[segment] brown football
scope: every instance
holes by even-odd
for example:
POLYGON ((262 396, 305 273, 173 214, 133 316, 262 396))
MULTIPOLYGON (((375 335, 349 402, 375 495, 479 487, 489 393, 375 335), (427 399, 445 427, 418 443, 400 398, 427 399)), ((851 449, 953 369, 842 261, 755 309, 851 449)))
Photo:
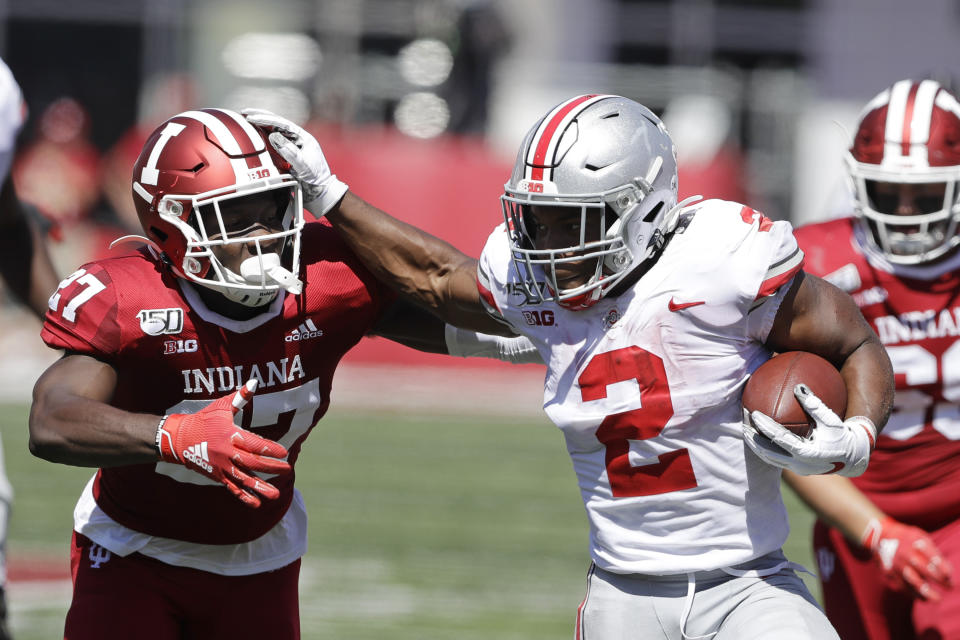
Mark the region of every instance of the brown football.
POLYGON ((742 398, 742 405, 750 411, 757 410, 769 416, 801 437, 808 436, 814 425, 794 396, 794 386, 802 382, 841 418, 845 416, 847 395, 846 386, 838 370, 824 358, 808 352, 794 351, 778 354, 756 369, 745 386, 742 398))

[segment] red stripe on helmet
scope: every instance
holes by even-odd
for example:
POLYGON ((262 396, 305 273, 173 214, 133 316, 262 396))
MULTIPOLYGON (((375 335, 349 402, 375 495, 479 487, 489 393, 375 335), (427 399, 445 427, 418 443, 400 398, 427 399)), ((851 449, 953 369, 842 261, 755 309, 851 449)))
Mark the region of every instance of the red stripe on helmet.
POLYGON ((901 151, 904 156, 910 156, 911 129, 912 124, 917 92, 919 88, 919 83, 913 83, 907 98, 904 115, 901 146, 901 151))
POLYGON ((543 180, 543 172, 546 164, 545 158, 554 134, 565 117, 575 108, 584 102, 597 96, 599 94, 587 94, 572 99, 556 111, 541 134, 537 143, 532 165, 531 180, 543 180))

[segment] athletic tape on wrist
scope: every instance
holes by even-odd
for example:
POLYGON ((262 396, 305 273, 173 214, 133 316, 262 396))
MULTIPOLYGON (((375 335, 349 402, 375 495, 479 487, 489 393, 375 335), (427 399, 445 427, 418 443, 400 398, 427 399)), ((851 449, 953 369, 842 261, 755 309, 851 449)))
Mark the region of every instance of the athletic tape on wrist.
MULTIPOLYGON (((165 414, 161 419, 157 427, 155 435, 155 446, 161 459, 163 459, 163 451, 161 443, 162 437, 165 432, 163 428, 165 423, 170 416, 165 414)), ((176 453, 171 445, 171 451, 175 458, 176 457, 176 453)))

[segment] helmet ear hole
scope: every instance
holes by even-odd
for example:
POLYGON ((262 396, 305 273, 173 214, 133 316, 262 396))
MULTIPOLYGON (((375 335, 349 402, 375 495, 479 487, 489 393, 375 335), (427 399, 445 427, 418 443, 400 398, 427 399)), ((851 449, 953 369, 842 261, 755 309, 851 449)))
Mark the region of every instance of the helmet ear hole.
POLYGON ((663 201, 659 201, 643 218, 643 222, 648 223, 648 224, 653 222, 658 214, 662 211, 664 203, 663 201))
POLYGON ((644 197, 634 210, 628 213, 627 218, 628 224, 638 220, 645 224, 653 224, 657 227, 657 219, 662 216, 666 209, 672 207, 675 202, 675 193, 665 190, 657 190, 644 197))

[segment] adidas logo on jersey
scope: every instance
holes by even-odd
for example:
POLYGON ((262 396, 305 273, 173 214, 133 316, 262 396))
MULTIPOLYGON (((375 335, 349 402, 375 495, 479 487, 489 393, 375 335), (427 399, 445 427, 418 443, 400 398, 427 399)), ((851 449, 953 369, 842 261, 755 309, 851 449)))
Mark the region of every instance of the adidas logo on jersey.
POLYGON ((209 462, 208 451, 208 443, 205 441, 187 448, 183 452, 183 457, 207 472, 212 474, 213 468, 209 462))
POLYGON ((288 342, 304 340, 312 338, 323 336, 323 331, 317 328, 312 319, 307 319, 307 320, 289 333, 283 339, 288 342))

